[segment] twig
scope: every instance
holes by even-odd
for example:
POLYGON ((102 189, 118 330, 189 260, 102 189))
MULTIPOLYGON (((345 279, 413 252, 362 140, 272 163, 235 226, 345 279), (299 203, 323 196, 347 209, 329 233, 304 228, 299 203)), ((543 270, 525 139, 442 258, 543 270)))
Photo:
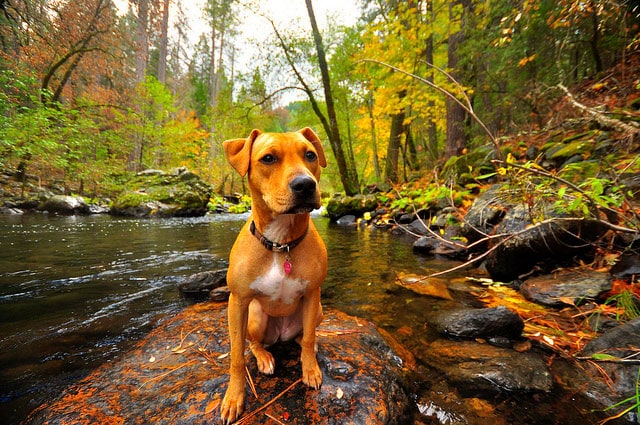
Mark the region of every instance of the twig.
POLYGON ((249 385, 251 391, 255 398, 257 399, 259 398, 257 392, 254 381, 253 380, 250 372, 249 369, 245 366, 246 375, 246 379, 249 385))
MULTIPOLYGON (((435 277, 443 275, 460 269, 468 266, 484 258, 500 246, 521 232, 511 234, 511 235, 502 240, 488 250, 482 254, 464 263, 449 269, 428 275, 425 278, 435 277)), ((524 230, 531 230, 529 228, 524 230)))
POLYGON ((234 423, 234 425, 240 425, 250 423, 255 416, 259 413, 264 410, 288 392, 298 384, 303 381, 301 377, 283 391, 271 400, 259 408, 249 413, 234 423))
POLYGON ((166 372, 161 374, 146 381, 136 388, 139 390, 147 384, 147 383, 158 380, 174 372, 195 362, 194 360, 191 360, 187 362, 166 372))

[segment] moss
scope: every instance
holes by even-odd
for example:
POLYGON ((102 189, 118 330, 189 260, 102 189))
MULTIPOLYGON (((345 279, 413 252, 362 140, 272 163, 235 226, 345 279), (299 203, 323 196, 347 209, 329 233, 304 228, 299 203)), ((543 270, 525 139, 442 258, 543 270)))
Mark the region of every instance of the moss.
POLYGON ((119 209, 135 209, 151 202, 158 202, 169 206, 169 211, 174 211, 176 215, 182 215, 184 211, 189 211, 205 213, 213 188, 204 182, 196 175, 189 172, 179 174, 156 174, 136 175, 126 183, 125 188, 113 203, 112 208, 119 209))

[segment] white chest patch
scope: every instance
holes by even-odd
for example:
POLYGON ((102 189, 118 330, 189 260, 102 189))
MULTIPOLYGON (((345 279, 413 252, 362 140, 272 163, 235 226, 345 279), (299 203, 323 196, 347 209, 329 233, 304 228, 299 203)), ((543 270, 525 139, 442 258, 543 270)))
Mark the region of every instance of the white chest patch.
POLYGON ((308 284, 307 280, 292 278, 286 276, 282 266, 278 264, 276 255, 274 255, 273 263, 269 269, 262 275, 258 277, 251 283, 250 288, 262 295, 270 298, 271 301, 281 302, 285 304, 291 304, 303 294, 308 284))

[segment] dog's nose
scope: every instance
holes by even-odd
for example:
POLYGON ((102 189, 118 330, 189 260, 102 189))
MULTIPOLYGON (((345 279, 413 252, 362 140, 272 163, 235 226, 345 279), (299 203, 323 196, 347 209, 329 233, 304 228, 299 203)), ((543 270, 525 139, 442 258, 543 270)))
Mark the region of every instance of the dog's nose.
POLYGON ((316 184, 315 180, 308 176, 298 176, 293 179, 290 183, 290 187, 293 193, 297 195, 309 195, 314 193, 316 189, 316 184))

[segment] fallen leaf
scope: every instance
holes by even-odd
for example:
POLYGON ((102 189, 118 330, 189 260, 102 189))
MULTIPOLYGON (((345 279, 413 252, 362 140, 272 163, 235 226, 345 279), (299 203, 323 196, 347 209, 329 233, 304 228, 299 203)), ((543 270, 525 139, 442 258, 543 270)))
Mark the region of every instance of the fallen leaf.
POLYGON ((451 300, 453 299, 448 289, 446 279, 429 278, 425 276, 421 276, 410 274, 402 274, 397 275, 396 284, 419 294, 444 299, 451 300))
POLYGON ((343 390, 340 388, 338 388, 336 394, 336 398, 339 399, 339 400, 343 398, 344 394, 343 390))
POLYGON ((155 356, 152 356, 149 358, 149 362, 152 363, 156 361, 156 360, 155 356))

